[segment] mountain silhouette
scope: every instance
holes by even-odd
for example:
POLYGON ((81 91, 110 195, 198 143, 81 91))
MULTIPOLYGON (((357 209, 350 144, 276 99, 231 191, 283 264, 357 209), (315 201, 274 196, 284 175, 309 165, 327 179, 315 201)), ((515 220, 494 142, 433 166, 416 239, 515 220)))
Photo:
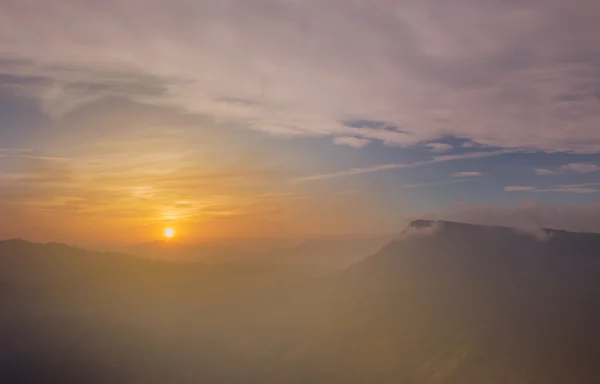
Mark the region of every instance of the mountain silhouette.
POLYGON ((309 273, 316 275, 324 275, 343 269, 375 252, 388 241, 389 237, 366 237, 362 238, 343 238, 315 239, 303 241, 295 241, 290 244, 263 244, 267 249, 248 249, 240 245, 236 245, 226 243, 184 244, 162 241, 140 244, 124 248, 125 252, 141 256, 184 261, 196 261, 213 265, 228 264, 293 266, 297 268, 303 268, 309 273))
MULTIPOLYGON (((513 382, 558 383, 565 382, 590 383, 600 380, 600 369, 597 364, 600 353, 600 260, 600 235, 548 229, 528 230, 440 221, 419 220, 412 223, 399 237, 376 254, 346 271, 347 284, 367 297, 367 308, 359 306, 352 309, 352 315, 362 318, 362 326, 395 329, 394 322, 410 324, 413 343, 422 353, 418 361, 427 363, 427 369, 415 372, 411 379, 417 382, 472 383, 481 382, 494 383, 513 382)), ((393 336, 386 335, 386 339, 397 337, 396 345, 411 345, 411 340, 398 335, 396 329, 393 336)))
POLYGON ((444 221, 413 221, 392 242, 346 269, 326 277, 312 278, 266 264, 249 266, 213 265, 88 251, 59 244, 35 244, 20 240, 0 241, 0 383, 66 382, 71 383, 185 383, 208 382, 237 383, 413 383, 417 384, 600 383, 600 234, 544 229, 494 227, 444 221))

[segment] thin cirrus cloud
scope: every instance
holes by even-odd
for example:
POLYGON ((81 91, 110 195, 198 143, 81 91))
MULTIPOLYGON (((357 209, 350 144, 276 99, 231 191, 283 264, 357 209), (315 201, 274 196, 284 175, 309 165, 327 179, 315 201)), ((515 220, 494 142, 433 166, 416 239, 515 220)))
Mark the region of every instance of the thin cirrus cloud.
POLYGON ((433 152, 440 153, 442 153, 452 151, 453 147, 452 145, 444 143, 429 143, 425 145, 433 152))
POLYGON ((354 148, 361 148, 367 145, 372 141, 370 140, 353 137, 337 137, 333 139, 334 143, 334 144, 338 145, 347 146, 354 148))
POLYGON ((37 99, 50 116, 57 118, 82 105, 103 97, 119 97, 204 116, 236 126, 284 136, 297 135, 348 137, 378 141, 399 147, 435 140, 443 133, 495 147, 586 153, 599 153, 600 100, 597 35, 600 31, 600 5, 597 1, 487 2, 460 0, 451 3, 383 0, 371 3, 338 0, 298 2, 233 0, 222 2, 105 0, 100 7, 90 1, 62 0, 59 6, 44 0, 4 0, 0 9, 0 75, 10 79, 10 86, 37 99), (401 129, 357 128, 342 124, 352 118, 379 121, 401 129))
POLYGON ((481 172, 465 171, 462 172, 457 172, 453 174, 452 173, 452 177, 458 177, 456 178, 467 177, 481 177, 485 175, 481 172))
POLYGON ((516 151, 504 149, 504 150, 487 151, 453 155, 439 155, 427 160, 411 163, 398 163, 382 164, 370 167, 356 168, 352 168, 336 172, 318 174, 300 177, 295 179, 295 181, 313 181, 330 179, 342 177, 353 176, 368 173, 384 171, 418 167, 451 161, 473 159, 478 159, 503 155, 508 154, 515 153, 516 151))
POLYGON ((599 183, 584 183, 582 184, 559 185, 551 188, 538 188, 531 186, 508 186, 504 188, 505 191, 510 192, 547 192, 568 193, 572 193, 587 194, 600 192, 600 191, 597 187, 599 183))
POLYGON ((505 188, 504 186, 504 191, 511 192, 531 191, 535 190, 535 187, 527 186, 506 186, 505 188))
POLYGON ((559 168, 552 170, 553 169, 539 168, 534 170, 537 175, 548 175, 566 173, 592 173, 600 171, 600 166, 594 163, 570 163, 560 166, 559 168))
POLYGON ((464 178, 460 179, 455 179, 438 181, 421 183, 407 184, 401 185, 396 188, 399 190, 425 187, 434 186, 451 184, 462 183, 471 181, 473 180, 467 178, 464 178))
POLYGON ((561 166, 559 169, 562 172, 585 173, 589 173, 596 172, 600 170, 600 166, 596 164, 590 163, 572 163, 561 166))

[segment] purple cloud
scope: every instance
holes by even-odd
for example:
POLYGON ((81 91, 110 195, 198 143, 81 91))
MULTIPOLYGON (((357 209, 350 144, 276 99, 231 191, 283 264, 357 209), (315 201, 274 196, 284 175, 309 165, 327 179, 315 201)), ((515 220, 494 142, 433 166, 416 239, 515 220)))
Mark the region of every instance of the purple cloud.
POLYGON ((596 172, 600 170, 600 166, 596 164, 590 163, 570 163, 560 167, 559 170, 563 172, 584 173, 589 173, 596 172))
POLYGON ((436 156, 429 160, 411 163, 397 163, 381 164, 369 167, 356 168, 352 168, 336 172, 311 175, 298 178, 295 181, 311 181, 327 179, 357 175, 367 173, 401 169, 417 167, 433 164, 441 163, 449 161, 473 159, 477 159, 497 156, 514 152, 509 150, 498 150, 496 151, 474 152, 470 153, 453 155, 446 155, 436 156))
POLYGON ((453 146, 449 144, 441 143, 429 143, 425 145, 433 152, 440 153, 448 152, 452 150, 453 146))
POLYGON ((337 137, 333 139, 334 144, 339 145, 343 145, 348 146, 354 148, 361 148, 367 145, 372 141, 370 140, 353 137, 348 137, 344 136, 342 137, 337 137))
POLYGON ((533 171, 538 175, 547 175, 565 173, 591 173, 595 172, 600 171, 600 166, 596 164, 592 163, 570 163, 561 166, 554 170, 543 168, 538 168, 533 171))
POLYGON ((506 186, 503 191, 512 192, 531 191, 535 190, 537 188, 530 186, 506 186))
POLYGON ((584 184, 560 185, 550 188, 538 188, 530 186, 508 186, 504 188, 504 191, 511 192, 551 192, 574 193, 579 193, 583 194, 594 193, 600 192, 596 187, 599 183, 586 183, 584 184))
POLYGON ((484 176, 484 174, 480 172, 465 171, 463 172, 457 172, 452 175, 454 177, 479 177, 484 176))
POLYGON ((437 139, 443 133, 498 147, 593 153, 600 152, 599 66, 600 3, 596 1, 492 2, 458 0, 451 3, 378 0, 369 4, 338 0, 319 2, 230 0, 225 2, 106 0, 100 8, 92 1, 62 0, 59 6, 44 0, 4 0, 0 12, 0 75, 12 76, 11 86, 37 99, 50 116, 57 118, 102 96, 121 97, 153 105, 167 106, 216 121, 278 135, 298 135, 354 137, 403 147, 437 139), (383 121, 403 131, 368 125, 357 127, 345 125, 343 121, 383 121))

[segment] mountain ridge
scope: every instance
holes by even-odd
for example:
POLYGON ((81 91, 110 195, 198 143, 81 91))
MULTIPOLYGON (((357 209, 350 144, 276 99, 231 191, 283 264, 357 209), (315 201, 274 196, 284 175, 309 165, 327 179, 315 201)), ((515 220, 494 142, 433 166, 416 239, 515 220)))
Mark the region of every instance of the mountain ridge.
POLYGON ((466 229, 477 227, 493 229, 510 229, 520 231, 538 230, 550 233, 567 233, 587 235, 600 235, 600 232, 576 231, 544 227, 530 226, 509 226, 489 224, 481 224, 447 220, 429 219, 417 219, 410 222, 402 232, 406 231, 407 229, 414 228, 420 229, 421 228, 429 228, 439 226, 449 226, 466 229))
MULTIPOLYGON (((322 278, 291 278, 289 274, 257 273, 230 268, 193 268, 183 263, 117 257, 73 258, 67 248, 17 241, 2 244, 20 244, 44 257, 0 257, 0 320, 5 321, 0 329, 0 358, 0 381, 7 382, 16 368, 23 375, 33 371, 35 384, 76 372, 94 377, 99 370, 111 379, 96 379, 99 384, 145 382, 152 376, 168 382, 289 383, 405 383, 417 384, 596 383, 600 381, 600 261, 600 235, 561 231, 541 239, 521 229, 450 222, 418 221, 378 251, 338 273, 322 278), (15 346, 25 346, 38 355, 22 354, 15 346), (62 366, 45 367, 58 359, 62 366), (119 341, 128 340, 128 351, 119 341)), ((74 383, 94 382, 86 377, 74 383)))

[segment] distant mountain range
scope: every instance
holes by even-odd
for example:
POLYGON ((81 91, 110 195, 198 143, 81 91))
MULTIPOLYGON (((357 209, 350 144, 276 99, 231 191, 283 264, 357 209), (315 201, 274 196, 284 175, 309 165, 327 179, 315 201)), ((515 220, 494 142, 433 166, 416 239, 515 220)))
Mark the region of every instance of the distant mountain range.
POLYGON ((188 244, 165 241, 160 241, 140 244, 123 248, 124 252, 136 255, 171 260, 182 260, 197 261, 213 265, 219 264, 274 265, 303 267, 307 271, 321 275, 345 268, 354 263, 374 253, 391 240, 389 237, 378 237, 318 239, 309 240, 271 247, 265 246, 266 249, 251 249, 238 245, 232 245, 225 243, 188 244))
POLYGON ((186 383, 209 382, 232 383, 413 383, 418 384, 599 383, 600 375, 600 235, 547 229, 519 229, 423 220, 412 222, 398 237, 367 257, 358 257, 352 266, 324 278, 309 278, 290 269, 262 262, 251 266, 206 264, 85 251, 58 244, 35 244, 16 240, 0 242, 0 373, 0 383, 64 382, 69 383, 186 383))

